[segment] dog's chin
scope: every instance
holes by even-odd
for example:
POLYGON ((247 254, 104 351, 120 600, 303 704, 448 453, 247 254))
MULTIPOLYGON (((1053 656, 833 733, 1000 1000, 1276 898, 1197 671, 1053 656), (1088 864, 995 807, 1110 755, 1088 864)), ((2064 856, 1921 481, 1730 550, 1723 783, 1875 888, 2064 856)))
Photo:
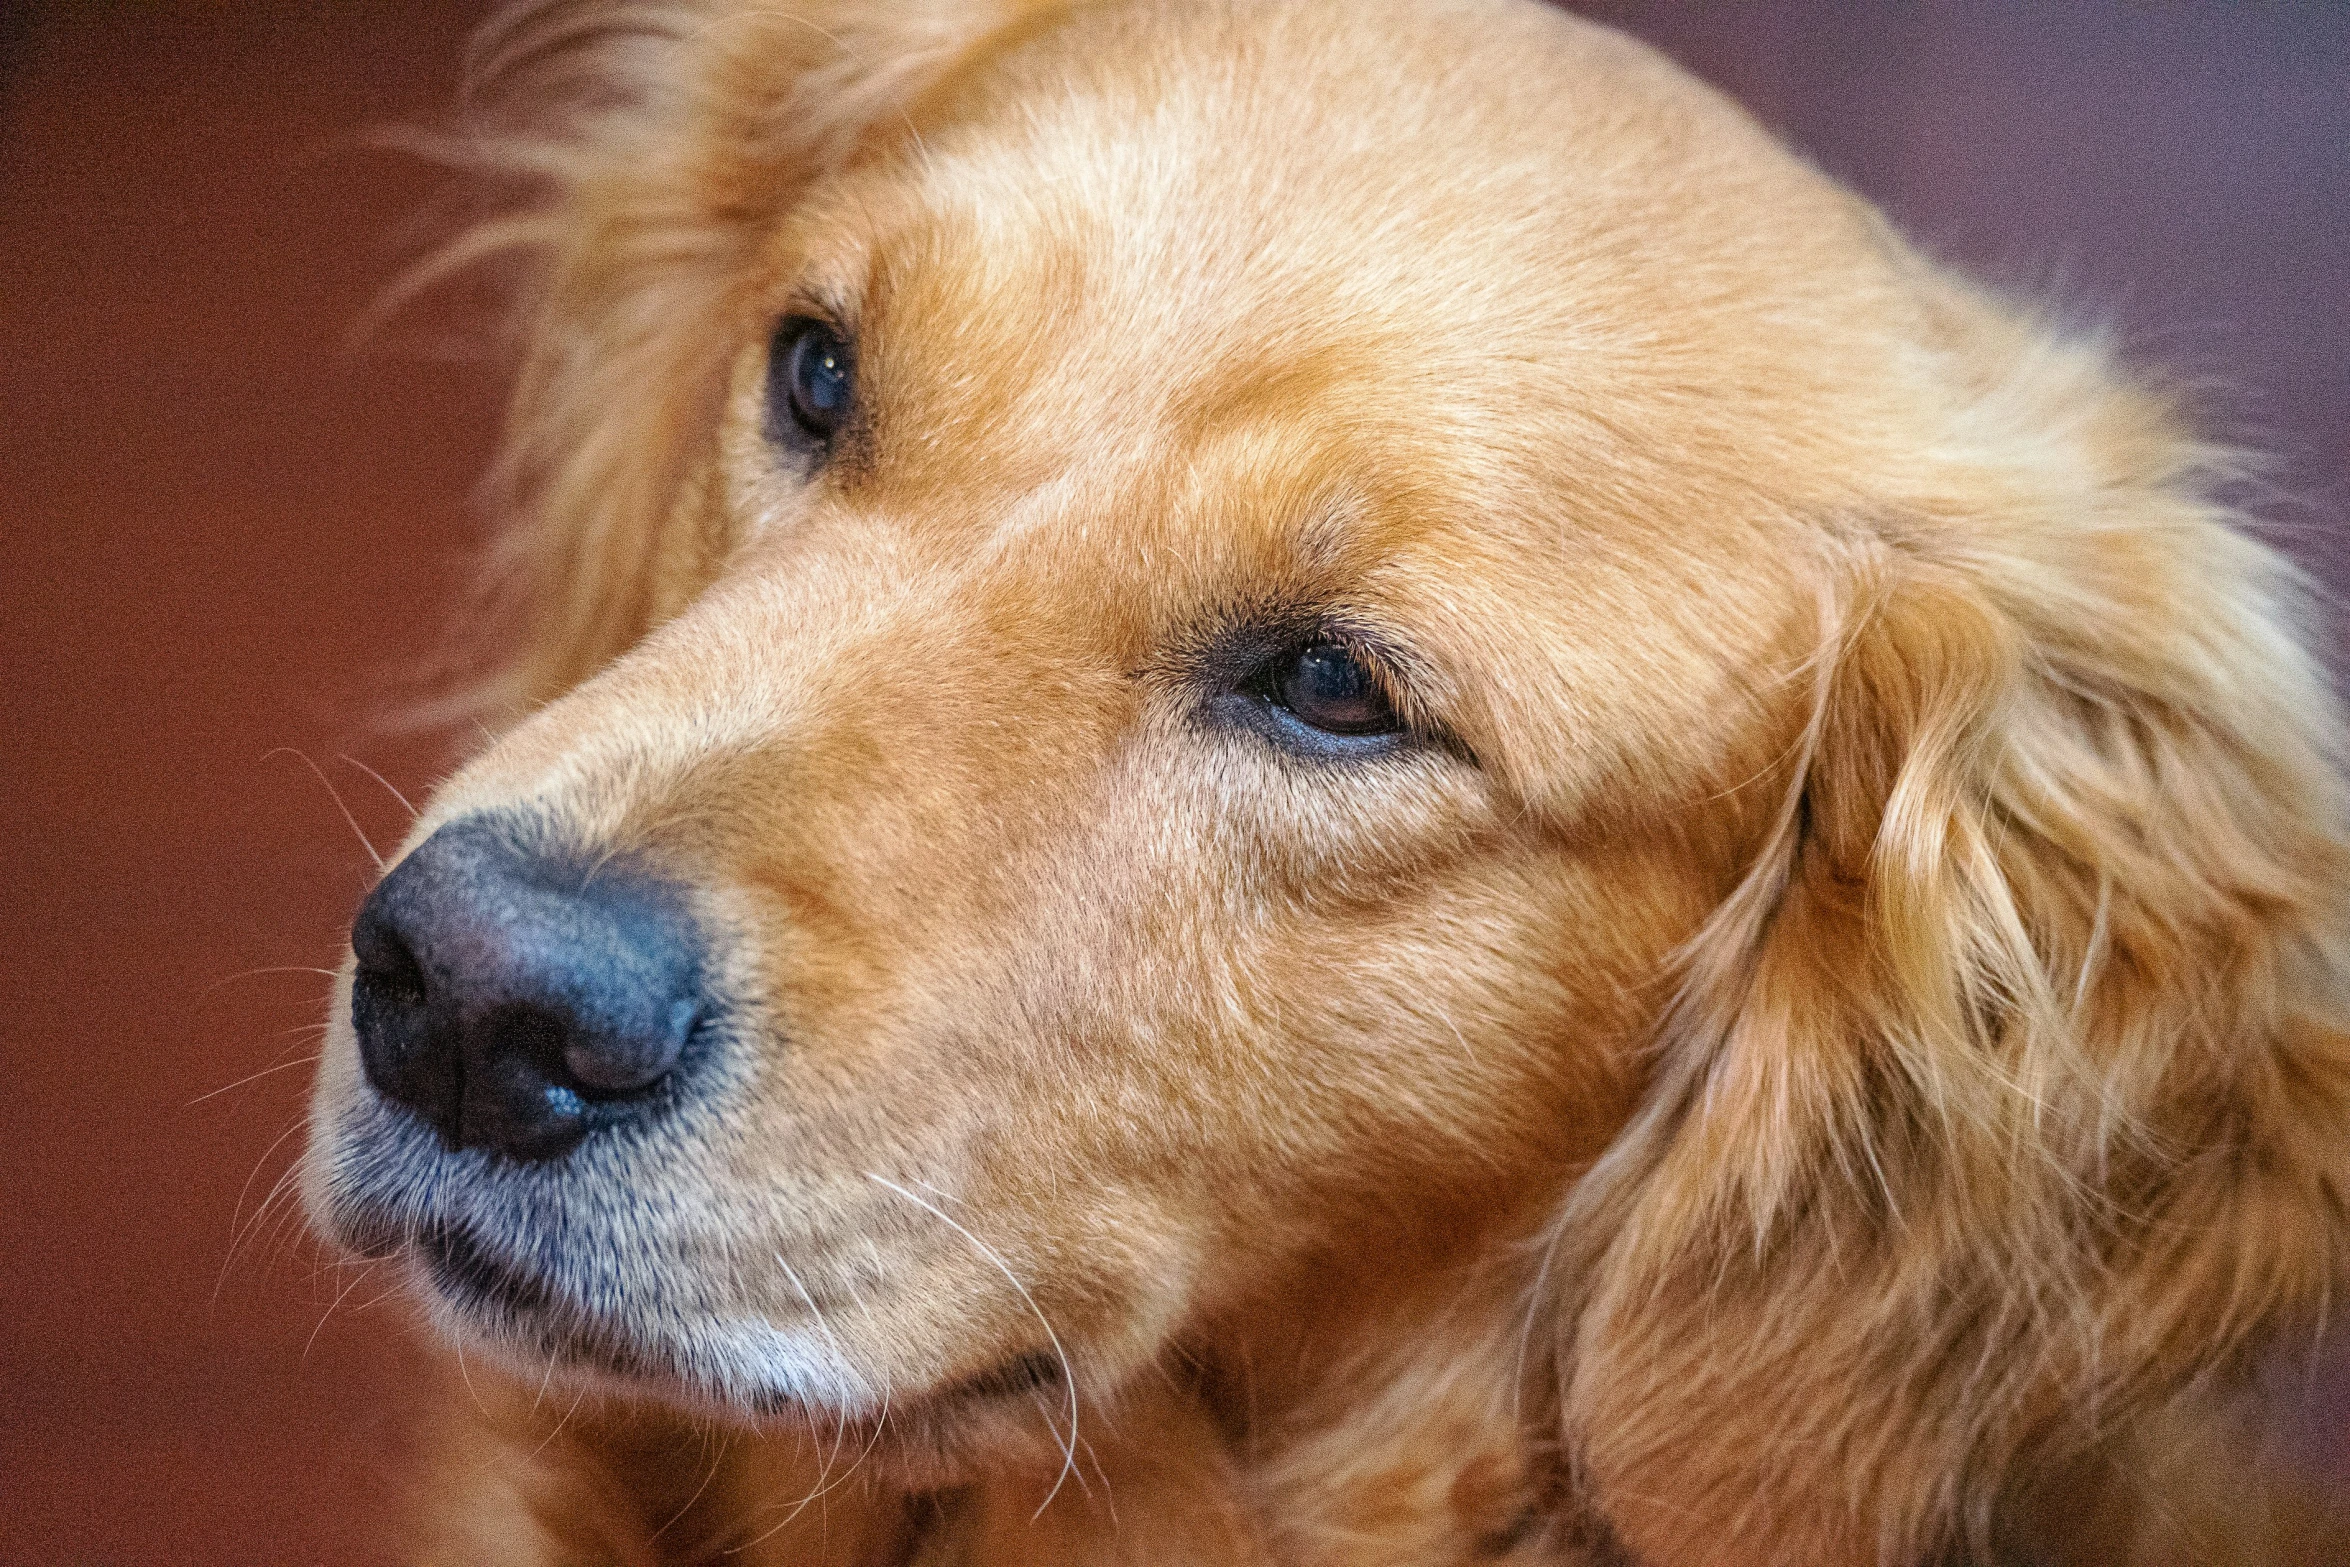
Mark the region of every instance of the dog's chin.
POLYGON ((845 1445, 902 1482, 925 1486, 960 1483, 986 1463, 1061 1462, 1071 1403, 1066 1366, 1057 1349, 1011 1349, 980 1371, 925 1389, 876 1391, 844 1365, 835 1347, 763 1321, 689 1320, 677 1314, 637 1311, 624 1318, 575 1299, 560 1284, 496 1254, 462 1225, 430 1223, 394 1240, 383 1226, 344 1216, 337 1227, 354 1250, 403 1259, 434 1329, 463 1349, 528 1382, 627 1404, 646 1405, 755 1432, 811 1431, 829 1446, 845 1445))

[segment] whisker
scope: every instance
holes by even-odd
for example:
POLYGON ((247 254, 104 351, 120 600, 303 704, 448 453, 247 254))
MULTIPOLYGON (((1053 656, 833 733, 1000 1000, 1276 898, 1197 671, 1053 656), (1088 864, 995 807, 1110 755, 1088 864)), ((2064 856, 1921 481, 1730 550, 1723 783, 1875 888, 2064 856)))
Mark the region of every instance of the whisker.
POLYGON ((206 994, 225 985, 253 977, 287 974, 311 974, 333 979, 337 977, 337 970, 308 965, 279 965, 249 969, 224 976, 209 983, 205 988, 206 994))
POLYGON ((293 747, 280 746, 265 754, 261 760, 266 761, 281 753, 292 755, 308 768, 326 791, 380 874, 386 869, 386 863, 373 845, 328 777, 307 754, 293 747))
POLYGON ((1050 1505, 1069 1476, 1075 1471, 1079 1399, 1073 1368, 1059 1337, 1029 1292, 997 1252, 941 1209, 877 1173, 867 1171, 867 1178, 890 1190, 941 1221, 967 1241, 1004 1276, 1043 1327, 1060 1363, 1069 1392, 1070 1425, 1066 1437, 1046 1421, 1064 1455, 1064 1464, 1053 1485, 1031 1518, 1038 1516, 1050 1505))
POLYGON ((338 759, 372 778, 404 808, 412 821, 420 814, 416 806, 396 787, 374 768, 352 756, 339 753, 338 759))
MULTIPOLYGON (((816 1503, 849 1478, 871 1452, 878 1429, 838 1478, 834 1477, 848 1433, 849 1415, 846 1409, 835 1411, 835 1432, 831 1448, 822 1457, 813 1487, 795 1502, 775 1525, 743 1544, 728 1548, 723 1554, 733 1554, 750 1548, 792 1523, 807 1507, 816 1503)), ((850 1361, 845 1348, 798 1275, 778 1252, 770 1251, 771 1258, 781 1267, 846 1369, 862 1383, 866 1381, 850 1361)), ((746 1286, 740 1259, 729 1249, 725 1262, 739 1289, 746 1286)), ((884 1409, 886 1414, 887 1393, 884 1389, 884 1409)))
MULTIPOLYGON (((779 1252, 771 1252, 774 1258, 810 1311, 820 1330, 832 1345, 834 1353, 845 1369, 863 1381, 850 1362, 845 1350, 797 1273, 779 1252)), ((846 1409, 837 1413, 834 1445, 819 1468, 817 1496, 830 1489, 832 1469, 837 1462, 846 1437, 848 1418, 846 1409)))
MULTIPOLYGON (((829 1461, 818 1486, 797 1501, 780 1522, 734 1550, 749 1549, 785 1527, 810 1505, 820 1500, 832 1490, 855 1475, 885 1435, 894 1404, 894 1388, 885 1371, 881 1388, 881 1407, 863 1447, 838 1479, 829 1479, 829 1461)), ((852 1301, 867 1319, 871 1321, 871 1306, 858 1291, 851 1276, 844 1280, 852 1301)), ((884 1268, 877 1249, 867 1237, 865 1243, 878 1275, 884 1268)))
MULTIPOLYGON (((1101 1481, 1103 1505, 1107 1513, 1110 1532, 1114 1535, 1120 1526, 1109 1476, 1091 1440, 1085 1440, 1081 1445, 1097 1479, 1101 1481)), ((1085 1493, 1090 1497, 1092 1493, 1089 1486, 1085 1493)), ((1081 1473, 1079 1477, 1082 1486, 1083 1478, 1081 1473)))
MULTIPOLYGON (((708 1471, 692 1495, 688 1497, 666 1521, 646 1537, 647 1543, 658 1538, 687 1515, 716 1478, 723 1466, 732 1440, 726 1434, 719 1434, 708 1471)), ((705 1428, 704 1435, 706 1442, 710 1434, 705 1428)))
POLYGON ((351 1314, 356 1315, 370 1310, 384 1301, 406 1292, 406 1281, 396 1276, 393 1281, 382 1290, 360 1304, 351 1308, 351 1314))
MULTIPOLYGON (((463 1341, 459 1340, 453 1345, 456 1362, 470 1401, 486 1421, 495 1421, 471 1381, 469 1369, 466 1362, 463 1341)), ((554 1437, 553 1431, 549 1435, 530 1456, 535 1458, 554 1437)))
POLYGON ((845 1368, 861 1382, 865 1379, 856 1370, 846 1350, 798 1274, 779 1252, 774 1252, 774 1259, 809 1310, 819 1329, 832 1345, 834 1352, 845 1368))
MULTIPOLYGON (((213 1303, 217 1303, 229 1271, 236 1259, 244 1232, 240 1227, 245 1203, 253 1183, 279 1147, 305 1125, 305 1119, 298 1117, 270 1143, 259 1157, 240 1190, 236 1204, 232 1211, 230 1243, 213 1294, 213 1303)), ((267 1207, 266 1199, 262 1208, 256 1211, 254 1222, 256 1228, 267 1207)))
POLYGON ((296 1059, 279 1062, 200 1095, 187 1102, 187 1109, 225 1093, 287 1069, 309 1065, 320 1060, 323 1052, 317 1052, 296 1059))
POLYGON ((725 1550, 722 1554, 733 1555, 752 1549, 790 1525, 808 1508, 852 1477, 870 1455, 883 1435, 891 1409, 892 1389, 886 1382, 882 1390, 883 1405, 874 1427, 863 1448, 838 1479, 829 1479, 830 1459, 820 1472, 817 1486, 799 1499, 779 1521, 759 1534, 725 1550))
POLYGON ((575 1414, 586 1396, 587 1389, 583 1385, 575 1393, 574 1399, 547 1435, 533 1451, 531 1456, 535 1458, 559 1437, 575 1414))
POLYGON ((215 1301, 229 1273, 240 1257, 255 1253, 265 1260, 275 1255, 288 1238, 289 1226, 299 1222, 299 1204, 296 1200, 298 1166, 290 1165, 279 1174, 245 1226, 241 1236, 232 1242, 231 1250, 216 1281, 215 1301))
POLYGON ((551 1384, 556 1365, 554 1358, 549 1358, 528 1412, 531 1417, 536 1415, 551 1384))
POLYGON ((360 1269, 353 1278, 340 1289, 318 1321, 305 1345, 300 1362, 305 1363, 324 1327, 351 1292, 372 1273, 376 1265, 375 1260, 368 1260, 360 1269))

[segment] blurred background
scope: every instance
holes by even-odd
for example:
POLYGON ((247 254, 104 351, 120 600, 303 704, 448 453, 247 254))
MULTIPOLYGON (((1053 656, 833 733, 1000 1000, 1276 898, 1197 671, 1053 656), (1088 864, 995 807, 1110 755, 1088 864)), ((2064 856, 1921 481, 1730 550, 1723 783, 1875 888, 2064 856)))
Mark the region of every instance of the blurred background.
MULTIPOLYGON (((442 121, 478 5, 445 0, 339 0, 335 5, 0 1, 0 1284, 0 1563, 369 1564, 383 1562, 403 1440, 403 1393, 420 1375, 396 1305, 303 1247, 277 1183, 291 1159, 330 966, 373 869, 365 842, 392 844, 453 745, 383 724, 438 641, 480 522, 470 504, 501 404, 497 366, 448 310, 411 315, 361 349, 347 343, 365 308, 427 236, 440 176, 364 145, 371 130, 442 121)), ((2350 580, 2350 5, 1680 5, 1596 6, 1716 82, 1950 258, 2052 297, 2206 386, 2219 429, 2278 455, 2270 522, 2339 599, 2350 580)), ((2319 1408, 2301 1439, 2350 1476, 2350 1408, 2319 1408)))

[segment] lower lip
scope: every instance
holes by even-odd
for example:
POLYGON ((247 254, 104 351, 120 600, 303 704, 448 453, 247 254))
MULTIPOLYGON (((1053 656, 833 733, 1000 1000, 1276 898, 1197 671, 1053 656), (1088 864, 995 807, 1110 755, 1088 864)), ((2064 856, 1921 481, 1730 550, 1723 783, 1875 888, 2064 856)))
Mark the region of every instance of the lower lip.
POLYGON ((440 1224, 420 1234, 414 1242, 436 1285, 444 1295, 469 1304, 490 1304, 517 1315, 542 1313, 555 1303, 544 1283, 492 1259, 468 1232, 458 1227, 440 1224))
POLYGON ((935 1397, 942 1402, 991 1399, 1049 1390, 1062 1383, 1062 1367, 1056 1355, 1048 1352, 1036 1352, 1015 1357, 995 1367, 942 1389, 935 1397))
POLYGON ((440 1297, 470 1316, 494 1338, 511 1338, 527 1354, 574 1367, 629 1379, 663 1379, 670 1368, 630 1336, 597 1321, 542 1278, 496 1259, 461 1225, 436 1225, 418 1234, 411 1244, 440 1297))

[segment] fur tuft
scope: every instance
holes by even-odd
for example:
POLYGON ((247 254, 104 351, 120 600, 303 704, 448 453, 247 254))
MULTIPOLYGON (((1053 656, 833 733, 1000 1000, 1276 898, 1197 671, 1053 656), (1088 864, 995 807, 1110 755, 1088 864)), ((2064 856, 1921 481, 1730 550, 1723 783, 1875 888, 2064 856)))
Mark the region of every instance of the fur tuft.
POLYGON ((712 423, 730 358, 761 300, 750 251, 813 179, 850 161, 870 133, 906 128, 905 111, 944 69, 1035 4, 849 1, 815 9, 745 9, 704 0, 527 0, 494 18, 469 51, 462 130, 414 145, 517 197, 437 249, 393 291, 390 307, 457 274, 488 265, 510 275, 518 368, 489 501, 502 526, 467 623, 482 629, 492 672, 449 705, 502 724, 573 687, 682 606, 703 585, 724 524, 711 516, 694 439, 712 423))

